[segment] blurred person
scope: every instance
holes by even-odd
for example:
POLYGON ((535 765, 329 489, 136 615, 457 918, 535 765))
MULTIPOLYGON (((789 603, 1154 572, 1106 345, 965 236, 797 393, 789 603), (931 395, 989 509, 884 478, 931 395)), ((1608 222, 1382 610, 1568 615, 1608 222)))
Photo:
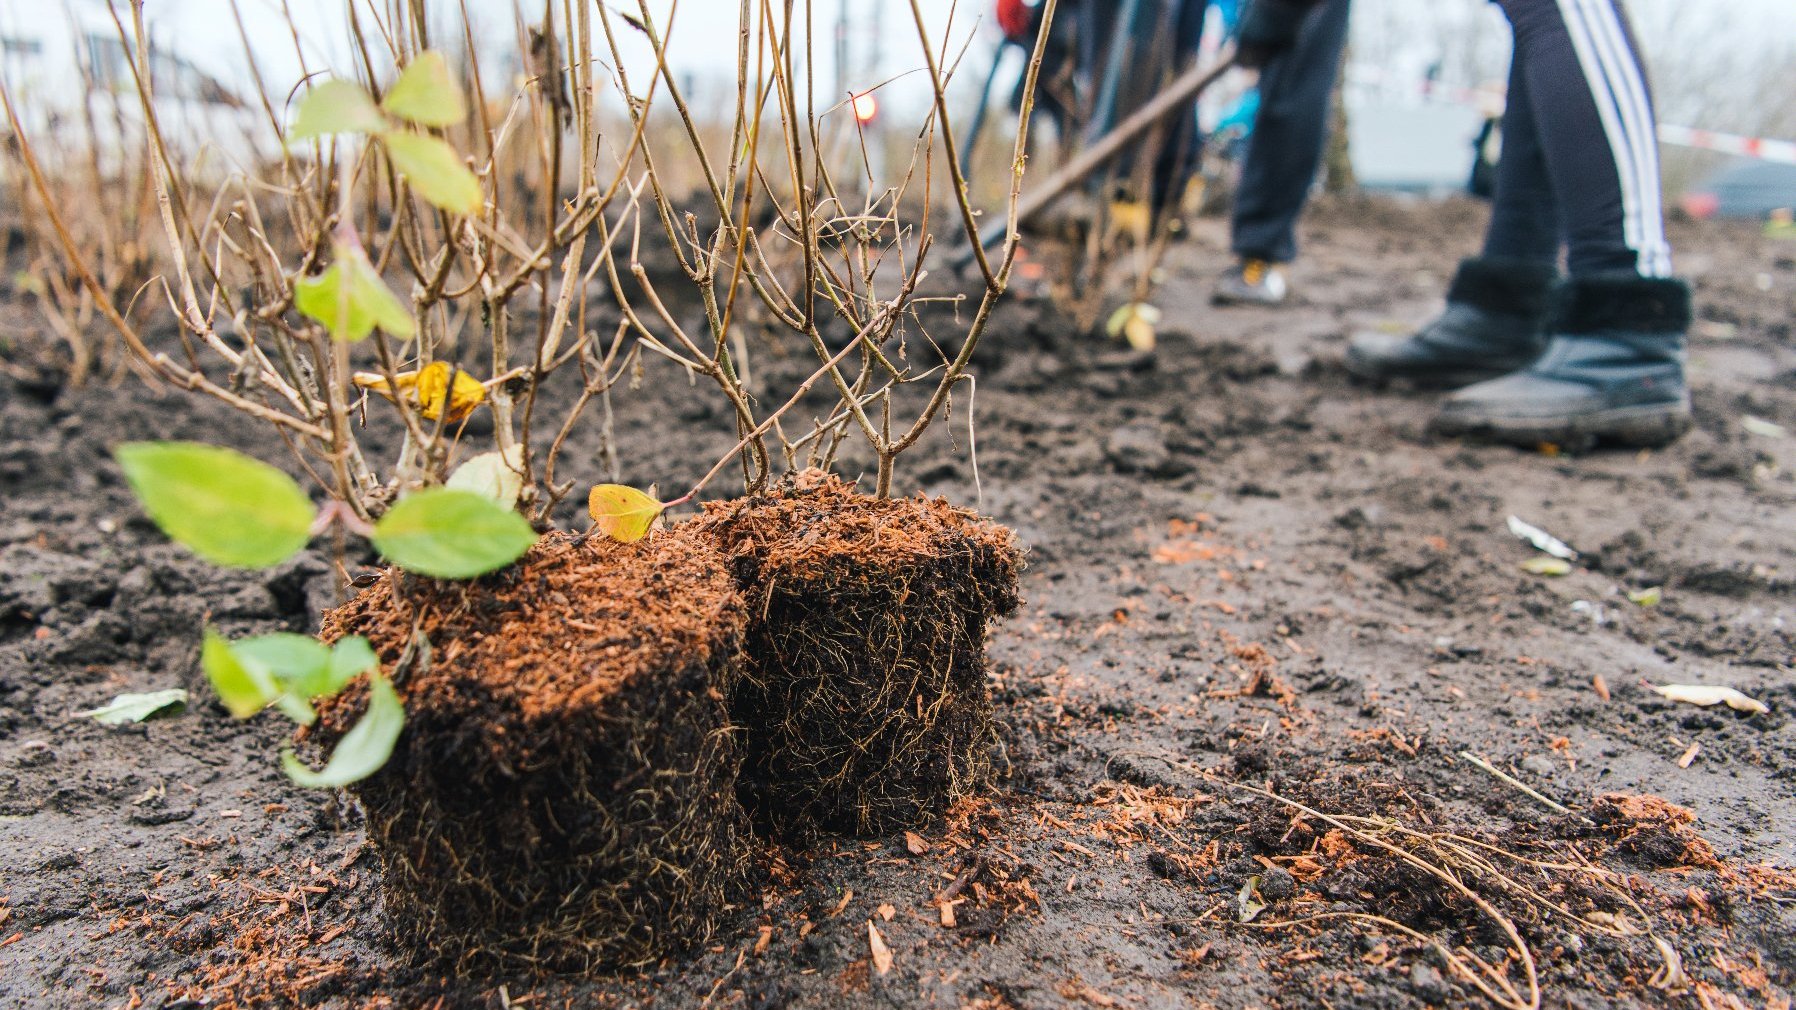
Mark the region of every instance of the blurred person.
POLYGON ((1289 294, 1284 269, 1297 255, 1296 227, 1319 174, 1330 130, 1330 102, 1348 36, 1350 0, 1250 0, 1239 23, 1237 53, 1241 65, 1260 69, 1258 101, 1231 211, 1231 250, 1238 259, 1218 283, 1211 300, 1218 305, 1279 305, 1289 294))
POLYGON ((1497 0, 1512 27, 1514 47, 1492 214, 1481 255, 1462 262, 1448 290, 1446 311, 1407 339, 1364 334, 1352 342, 1345 361, 1351 373, 1374 380, 1403 379, 1424 385, 1460 389, 1445 400, 1432 426, 1440 434, 1480 436, 1525 446, 1551 444, 1584 447, 1603 440, 1652 447, 1673 441, 1691 425, 1684 352, 1692 313, 1690 287, 1675 276, 1664 228, 1654 109, 1632 31, 1617 0, 1497 0), (1563 246, 1568 277, 1559 281, 1558 260, 1563 246))

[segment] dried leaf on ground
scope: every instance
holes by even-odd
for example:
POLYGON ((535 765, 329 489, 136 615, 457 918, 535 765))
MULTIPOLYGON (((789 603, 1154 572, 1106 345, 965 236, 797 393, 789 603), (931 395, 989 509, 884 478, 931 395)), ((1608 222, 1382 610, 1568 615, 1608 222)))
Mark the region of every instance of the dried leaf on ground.
POLYGON ((1664 961, 1664 965, 1650 978, 1650 984, 1657 988, 1672 992, 1682 992, 1689 987, 1689 980, 1684 970, 1681 956, 1669 942, 1657 936, 1653 936, 1652 940, 1657 947, 1664 961))
POLYGON ((886 974, 891 970, 893 963, 893 953, 878 929, 870 919, 868 925, 869 942, 873 963, 878 973, 882 975, 886 974))
POLYGON ((1570 563, 1562 558, 1541 556, 1531 558, 1521 563, 1520 568, 1532 574, 1553 577, 1568 575, 1572 570, 1570 563))
POLYGON ((1239 921, 1243 923, 1252 922, 1268 907, 1259 893, 1260 875, 1249 876, 1238 893, 1236 901, 1239 921))
POLYGON ((1767 705, 1732 688, 1708 685, 1673 684, 1669 685, 1648 685, 1655 692, 1671 700, 1707 707, 1717 704, 1725 704, 1734 710, 1757 714, 1766 714, 1771 711, 1767 705))
POLYGON ((628 486, 603 483, 592 488, 589 497, 589 514, 599 532, 614 540, 625 543, 632 543, 642 539, 665 508, 655 497, 628 486))
POLYGON ((906 831, 904 834, 907 851, 914 855, 923 855, 930 849, 927 841, 914 831, 906 831))

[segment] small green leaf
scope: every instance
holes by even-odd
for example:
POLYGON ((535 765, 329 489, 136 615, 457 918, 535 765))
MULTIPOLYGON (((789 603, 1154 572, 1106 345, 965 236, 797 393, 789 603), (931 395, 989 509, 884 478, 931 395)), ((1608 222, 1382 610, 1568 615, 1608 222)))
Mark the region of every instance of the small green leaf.
POLYGON ((422 198, 442 210, 467 215, 478 213, 484 206, 484 197, 478 180, 451 146, 441 139, 423 134, 394 131, 384 135, 384 141, 393 166, 422 198))
POLYGON ((233 567, 267 568, 286 560, 306 545, 316 512, 303 490, 286 474, 267 464, 222 447, 186 442, 138 442, 119 445, 113 453, 149 516, 163 532, 210 562, 233 567))
POLYGON ((334 696, 358 676, 364 673, 380 673, 379 660, 368 640, 360 636, 349 636, 338 641, 332 652, 327 681, 315 685, 315 697, 334 696))
POLYGON ((589 494, 589 515, 600 532, 614 540, 625 543, 633 543, 643 538, 666 507, 654 497, 636 489, 624 485, 604 484, 593 487, 589 494))
POLYGON ((478 494, 507 509, 514 507, 522 491, 522 445, 518 443, 505 452, 494 451, 478 454, 460 465, 445 483, 446 487, 478 494))
POLYGON ((1542 555, 1530 558, 1519 565, 1523 570, 1533 574, 1552 577, 1568 575, 1572 570, 1571 564, 1564 559, 1542 555))
POLYGON ((311 140, 322 136, 345 133, 377 134, 387 129, 389 124, 366 91, 351 81, 334 78, 314 84, 301 100, 288 139, 293 143, 311 140))
POLYGON ((372 537, 375 546, 386 558, 403 569, 435 578, 469 579, 511 564, 536 542, 537 536, 523 517, 475 493, 447 488, 432 488, 402 499, 376 524, 372 537))
POLYGON ((1662 587, 1655 586, 1628 592, 1627 597, 1630 601, 1642 607, 1652 607, 1658 605, 1663 599, 1663 591, 1662 587))
POLYGON ((246 719, 258 713, 276 700, 282 692, 267 671, 240 662, 228 642, 208 628, 205 634, 201 657, 203 669, 221 701, 235 718, 246 719))
POLYGON ((381 104, 388 112, 415 124, 434 127, 454 125, 466 120, 468 108, 461 86, 452 75, 447 61, 439 51, 425 51, 417 56, 404 70, 381 104))
POLYGON ((321 643, 307 636, 289 633, 275 633, 230 643, 233 655, 244 667, 269 678, 280 692, 274 703, 292 720, 301 725, 311 725, 317 717, 308 699, 322 693, 311 689, 312 685, 328 680, 331 651, 321 643))
POLYGON ((172 714, 184 708, 188 700, 188 693, 183 689, 168 689, 155 692, 117 695, 109 704, 92 710, 76 713, 77 716, 88 717, 107 725, 142 722, 152 717, 166 713, 172 714))
POLYGON ((377 327, 395 337, 408 338, 416 332, 416 323, 410 310, 387 286, 362 250, 339 244, 335 249, 336 261, 320 275, 301 278, 294 283, 294 305, 302 314, 326 326, 337 341, 354 342, 366 338, 377 327))
POLYGON ((289 749, 283 750, 282 765, 290 779, 301 786, 316 788, 340 787, 365 779, 380 769, 390 757, 404 724, 404 707, 391 683, 379 673, 372 673, 369 680, 369 705, 362 718, 341 738, 322 771, 314 771, 306 765, 289 749))

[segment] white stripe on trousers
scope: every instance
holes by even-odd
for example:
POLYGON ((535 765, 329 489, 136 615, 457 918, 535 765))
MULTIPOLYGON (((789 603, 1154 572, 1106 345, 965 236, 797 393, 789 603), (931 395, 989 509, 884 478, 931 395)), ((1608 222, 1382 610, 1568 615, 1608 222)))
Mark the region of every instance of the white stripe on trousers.
POLYGON ((1670 254, 1664 235, 1656 141, 1644 85, 1610 0, 1556 0, 1603 126, 1617 171, 1622 195, 1624 243, 1637 254, 1637 268, 1643 276, 1664 276, 1670 273, 1670 254))
POLYGON ((1663 226, 1663 195, 1653 111, 1644 80, 1613 0, 1584 0, 1590 10, 1600 51, 1604 53, 1610 82, 1630 135, 1636 157, 1636 173, 1642 189, 1642 273, 1651 276, 1669 274, 1670 256, 1663 226))

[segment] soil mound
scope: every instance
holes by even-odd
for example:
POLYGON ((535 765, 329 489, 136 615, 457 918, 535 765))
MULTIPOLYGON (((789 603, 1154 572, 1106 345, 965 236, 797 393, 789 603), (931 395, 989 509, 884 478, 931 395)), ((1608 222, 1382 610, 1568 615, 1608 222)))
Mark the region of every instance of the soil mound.
POLYGON ((822 832, 876 835, 897 830, 975 790, 989 775, 995 738, 987 685, 985 643, 989 623, 1016 610, 1021 556, 1012 532, 937 498, 877 499, 832 476, 807 474, 770 493, 708 506, 696 524, 730 557, 752 616, 742 678, 732 693, 731 714, 746 736, 741 795, 758 820, 788 839, 803 840, 822 832))
MULTIPOLYGON (((367 810, 368 830, 384 864, 387 913, 398 942, 426 962, 459 969, 585 969, 643 962, 703 942, 753 863, 745 816, 736 799, 737 750, 725 706, 743 638, 744 613, 725 561, 704 540, 678 528, 631 545, 562 534, 548 536, 516 566, 472 583, 447 583, 388 572, 377 585, 326 616, 324 636, 367 635, 406 701, 408 724, 387 767, 353 788, 367 810)), ((324 714, 319 735, 328 741, 349 728, 362 702, 352 693, 324 714)))

